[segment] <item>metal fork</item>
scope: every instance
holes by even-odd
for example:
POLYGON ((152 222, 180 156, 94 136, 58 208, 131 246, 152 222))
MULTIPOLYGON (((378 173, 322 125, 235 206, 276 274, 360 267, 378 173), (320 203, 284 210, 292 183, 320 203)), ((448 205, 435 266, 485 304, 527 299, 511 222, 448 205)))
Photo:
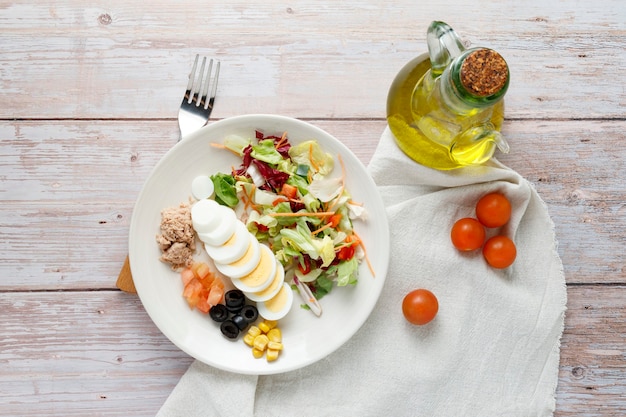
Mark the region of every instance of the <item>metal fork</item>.
POLYGON ((206 124, 213 109, 219 76, 220 62, 216 60, 216 67, 211 84, 211 78, 214 60, 209 61, 208 69, 205 74, 205 69, 207 58, 203 57, 199 72, 196 71, 198 65, 199 55, 196 55, 195 60, 189 78, 187 88, 179 109, 178 120, 182 138, 197 130, 206 124), (211 88, 209 95, 209 87, 211 88))
MULTIPOLYGON (((210 60, 208 69, 205 74, 206 57, 203 57, 199 72, 196 73, 199 55, 196 55, 185 94, 179 110, 178 120, 182 138, 199 129, 207 123, 212 110, 215 99, 220 67, 220 62, 216 60, 216 68, 211 88, 209 96, 209 87, 211 84, 211 77, 213 66, 213 59, 210 60)), ((130 268, 129 257, 127 256, 116 283, 117 287, 126 292, 136 293, 136 289, 134 285, 130 268)))

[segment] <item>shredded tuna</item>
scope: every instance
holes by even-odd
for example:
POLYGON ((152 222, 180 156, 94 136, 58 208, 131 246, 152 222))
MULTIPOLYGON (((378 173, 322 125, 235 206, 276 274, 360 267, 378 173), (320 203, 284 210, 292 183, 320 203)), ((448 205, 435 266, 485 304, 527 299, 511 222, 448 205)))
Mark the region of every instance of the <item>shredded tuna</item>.
POLYGON ((193 255, 196 248, 194 231, 192 225, 191 210, 189 204, 185 203, 181 203, 178 207, 169 207, 161 211, 161 234, 156 236, 156 241, 162 252, 161 261, 169 263, 174 270, 189 266, 193 263, 193 255))

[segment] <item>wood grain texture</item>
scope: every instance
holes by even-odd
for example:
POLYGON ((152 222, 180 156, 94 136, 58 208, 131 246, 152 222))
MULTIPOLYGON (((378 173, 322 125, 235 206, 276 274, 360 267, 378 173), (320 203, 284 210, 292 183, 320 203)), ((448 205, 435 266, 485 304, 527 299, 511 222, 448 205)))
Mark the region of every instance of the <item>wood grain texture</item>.
POLYGON ((512 68, 512 85, 507 97, 511 117, 590 118, 618 118, 624 116, 623 92, 614 88, 626 65, 623 52, 626 18, 622 0, 603 0, 601 8, 594 2, 532 0, 518 4, 490 2, 468 3, 447 0, 421 7, 410 0, 395 1, 391 6, 377 2, 295 1, 287 5, 280 2, 158 2, 151 6, 117 0, 90 8, 74 1, 23 4, 4 1, 0 4, 0 61, 2 68, 0 118, 169 118, 175 115, 194 54, 199 53, 222 59, 223 66, 215 117, 262 111, 300 117, 382 117, 389 84, 400 67, 426 49, 425 29, 432 20, 445 19, 471 44, 490 46, 502 53, 512 68), (37 95, 39 105, 32 107, 31 96, 37 95))
POLYGON ((0 0, 0 337, 0 415, 101 416, 154 416, 192 360, 170 343, 151 322, 137 296, 116 290, 115 283, 127 253, 128 229, 135 199, 156 162, 177 142, 179 134, 175 116, 195 53, 221 59, 222 69, 213 120, 244 113, 275 113, 304 119, 334 134, 367 165, 385 126, 386 91, 400 67, 426 49, 425 29, 432 20, 444 20, 457 30, 466 43, 495 48, 507 59, 512 72, 503 132, 511 143, 511 153, 497 158, 533 183, 553 218, 568 287, 568 305, 561 354, 556 417, 609 417, 626 415, 626 273, 623 251, 626 241, 626 116, 626 98, 623 81, 626 64, 626 8, 621 0, 601 0, 594 2, 545 0, 486 2, 439 1, 428 5, 402 0, 384 4, 378 1, 315 1, 267 2, 186 0, 145 4, 117 0, 88 4, 74 0, 40 2, 0 0))
MULTIPOLYGON (((0 310, 4 313, 0 325, 0 362, 4 371, 0 374, 0 409, 3 415, 81 416, 85 415, 138 416, 153 416, 160 407, 191 362, 190 358, 176 348, 161 334, 148 317, 136 296, 117 291, 21 293, 19 300, 11 293, 0 293, 0 310), (39 317, 36 321, 23 322, 29 316, 39 317)), ((584 286, 570 286, 568 293, 568 311, 561 356, 556 417, 588 417, 625 415, 626 407, 622 394, 626 392, 624 335, 626 331, 626 314, 622 303, 626 296, 626 286, 591 288, 584 286)))
MULTIPOLYGON (((0 289, 12 290, 113 288, 127 251, 127 234, 133 206, 144 181, 158 161, 177 140, 177 127, 175 121, 20 121, 16 122, 0 122, 0 138, 2 175, 0 185, 0 232, 4 238, 0 243, 0 289)), ((623 255, 613 248, 623 247, 626 234, 626 186, 619 172, 624 172, 626 150, 619 145, 624 139, 625 121, 514 121, 506 121, 503 131, 510 140, 512 149, 509 155, 498 155, 499 159, 533 183, 546 203, 553 219, 568 283, 626 283, 623 255)), ((381 120, 313 120, 309 121, 333 134, 348 146, 365 165, 369 162, 386 123, 381 120)))

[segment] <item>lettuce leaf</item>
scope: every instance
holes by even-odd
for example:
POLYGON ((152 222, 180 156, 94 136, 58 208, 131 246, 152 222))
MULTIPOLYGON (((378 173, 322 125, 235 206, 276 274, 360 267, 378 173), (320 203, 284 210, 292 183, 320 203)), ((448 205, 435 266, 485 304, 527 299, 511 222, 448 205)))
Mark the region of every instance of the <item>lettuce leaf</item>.
POLYGON ((213 183, 215 192, 215 200, 220 204, 233 208, 239 203, 239 198, 237 197, 236 184, 235 178, 231 174, 217 173, 210 177, 213 183))
POLYGON ((336 281, 337 285, 340 286, 353 285, 357 283, 357 275, 359 263, 357 259, 354 257, 348 261, 340 262, 336 267, 336 272, 337 276, 336 281))
POLYGON ((294 163, 298 164, 307 165, 314 172, 318 172, 323 175, 328 175, 334 169, 334 160, 331 154, 324 152, 317 142, 313 140, 309 140, 293 146, 289 149, 289 155, 294 163))
POLYGON ((257 145, 253 145, 251 155, 253 158, 273 165, 277 165, 281 163, 284 159, 280 153, 276 149, 274 145, 274 141, 270 139, 260 141, 257 145))

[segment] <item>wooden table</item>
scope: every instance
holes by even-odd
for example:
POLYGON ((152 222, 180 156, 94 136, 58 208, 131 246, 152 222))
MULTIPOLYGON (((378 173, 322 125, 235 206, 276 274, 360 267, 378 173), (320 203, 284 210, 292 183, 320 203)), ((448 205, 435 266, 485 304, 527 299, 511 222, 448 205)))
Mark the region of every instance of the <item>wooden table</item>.
POLYGON ((86 2, 68 1, 0 1, 0 277, 0 415, 154 416, 192 360, 159 333, 136 296, 119 291, 114 284, 127 252, 128 227, 135 199, 151 168, 180 137, 175 116, 195 53, 221 59, 222 68, 214 119, 248 113, 274 113, 305 119, 329 131, 351 148, 365 164, 369 161, 385 125, 386 94, 392 79, 406 62, 426 50, 425 31, 431 20, 444 20, 475 45, 492 46, 504 55, 513 71, 503 131, 511 143, 511 153, 498 159, 531 180, 546 203, 555 224, 568 287, 568 307, 561 354, 556 416, 613 416, 626 415, 626 276, 624 251, 626 240, 626 91, 626 4, 621 0, 585 2, 548 0, 484 2, 441 1, 422 6, 414 1, 267 1, 254 5, 247 1, 181 1, 140 6, 128 1, 86 2))

